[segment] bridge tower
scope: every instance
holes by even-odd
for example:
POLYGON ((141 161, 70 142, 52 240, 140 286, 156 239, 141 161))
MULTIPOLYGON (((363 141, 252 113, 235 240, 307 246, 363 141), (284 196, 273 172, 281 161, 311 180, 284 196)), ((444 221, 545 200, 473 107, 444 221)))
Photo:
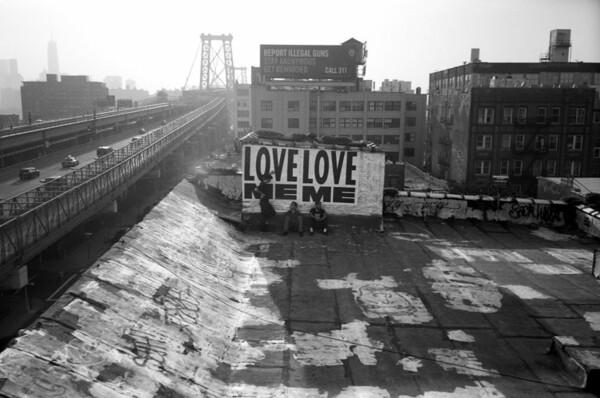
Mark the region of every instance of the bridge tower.
POLYGON ((233 38, 232 34, 226 35, 221 35, 201 34, 202 46, 201 61, 200 84, 200 90, 209 90, 217 88, 231 90, 233 90, 235 83, 235 70, 234 66, 231 42, 233 38))

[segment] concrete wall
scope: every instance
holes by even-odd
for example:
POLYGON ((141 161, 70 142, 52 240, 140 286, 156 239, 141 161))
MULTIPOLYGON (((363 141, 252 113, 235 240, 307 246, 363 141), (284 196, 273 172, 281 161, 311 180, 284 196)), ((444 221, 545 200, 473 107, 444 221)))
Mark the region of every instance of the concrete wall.
POLYGON ((259 199, 252 193, 264 174, 271 173, 273 178, 270 197, 271 203, 277 212, 286 212, 291 202, 296 201, 301 208, 310 208, 318 197, 329 214, 381 217, 384 182, 384 153, 337 149, 284 147, 261 145, 245 145, 243 149, 243 174, 242 178, 243 204, 243 213, 260 213, 259 199))
POLYGON ((578 205, 576 213, 576 221, 579 229, 591 236, 598 238, 600 238, 600 211, 598 211, 588 208, 583 205, 578 205))

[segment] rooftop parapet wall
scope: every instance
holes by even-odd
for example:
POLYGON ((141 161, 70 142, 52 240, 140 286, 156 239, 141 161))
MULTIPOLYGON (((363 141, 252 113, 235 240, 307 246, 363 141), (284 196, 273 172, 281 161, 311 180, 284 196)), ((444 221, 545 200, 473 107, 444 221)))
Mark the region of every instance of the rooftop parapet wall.
POLYGON ((500 198, 485 196, 426 193, 386 190, 384 197, 384 214, 401 216, 434 217, 445 219, 453 218, 458 219, 469 219, 503 221, 526 225, 541 224, 557 226, 562 226, 569 222, 566 202, 532 199, 508 198, 500 198))
POLYGON ((584 205, 578 205, 576 213, 576 221, 578 226, 580 230, 593 237, 600 238, 600 211, 589 208, 584 205))

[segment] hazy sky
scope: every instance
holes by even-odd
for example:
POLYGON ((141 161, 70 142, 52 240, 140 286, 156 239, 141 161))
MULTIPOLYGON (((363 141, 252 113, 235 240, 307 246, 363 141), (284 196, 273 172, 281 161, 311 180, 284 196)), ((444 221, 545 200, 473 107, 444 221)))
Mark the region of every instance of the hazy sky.
MULTIPOLYGON (((571 29, 571 61, 600 62, 600 0, 347 0, 339 1, 319 0, 290 1, 278 0, 230 1, 180 0, 108 0, 96 1, 74 0, 0 0, 0 59, 16 58, 24 80, 37 80, 40 73, 47 68, 47 44, 52 36, 57 44, 61 74, 89 75, 92 80, 101 81, 109 74, 135 80, 138 87, 154 92, 161 88, 182 88, 190 71, 202 34, 232 34, 234 66, 247 67, 250 78, 250 66, 259 66, 259 45, 264 44, 302 44, 337 45, 352 37, 368 44, 367 79, 375 80, 378 88, 383 78, 407 80, 427 91, 429 73, 459 65, 469 60, 471 48, 480 48, 481 61, 498 62, 538 62, 540 54, 547 51, 550 31, 554 29, 571 29)), ((199 85, 199 54, 187 86, 199 85)))

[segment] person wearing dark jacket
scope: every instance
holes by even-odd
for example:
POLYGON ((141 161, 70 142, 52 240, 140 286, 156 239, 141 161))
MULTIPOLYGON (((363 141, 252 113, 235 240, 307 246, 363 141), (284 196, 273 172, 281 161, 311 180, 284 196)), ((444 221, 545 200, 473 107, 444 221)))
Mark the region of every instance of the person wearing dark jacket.
POLYGON ((266 232, 268 229, 268 222, 276 213, 273 207, 269 201, 269 194, 270 190, 269 185, 273 178, 270 174, 266 174, 262 179, 260 183, 253 191, 261 198, 259 202, 261 210, 261 216, 260 225, 261 231, 266 232))
POLYGON ((310 231, 310 235, 314 235, 314 230, 317 229, 317 230, 322 229, 324 235, 328 235, 328 216, 326 211, 321 207, 321 202, 316 200, 315 205, 310 211, 311 223, 310 231))

